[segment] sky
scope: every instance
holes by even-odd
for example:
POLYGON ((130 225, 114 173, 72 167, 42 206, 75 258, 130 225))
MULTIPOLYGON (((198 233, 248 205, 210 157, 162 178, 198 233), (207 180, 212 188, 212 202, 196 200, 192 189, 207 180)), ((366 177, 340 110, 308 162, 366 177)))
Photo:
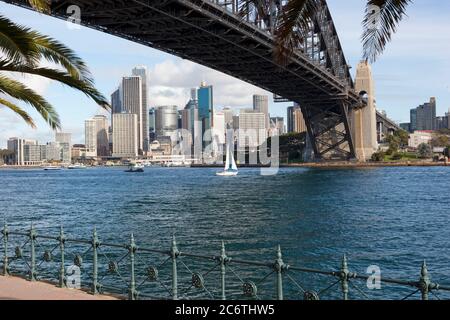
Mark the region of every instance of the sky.
MULTIPOLYGON (((118 85, 122 76, 130 75, 132 68, 138 65, 146 65, 149 70, 149 102, 151 106, 168 104, 183 107, 188 100, 190 88, 199 86, 202 79, 214 86, 214 97, 215 107, 231 106, 237 111, 242 108, 252 107, 252 94, 270 94, 261 89, 216 71, 144 46, 97 31, 82 27, 75 29, 63 21, 0 2, 0 14, 9 18, 15 22, 29 27, 63 42, 85 60, 93 75, 98 89, 108 98, 118 85)), ((428 101, 431 96, 437 97, 437 114, 442 115, 450 109, 450 1, 434 0, 415 0, 382 57, 372 66, 376 90, 377 108, 386 111, 390 118, 398 122, 409 122, 409 109, 428 101)), ((59 112, 62 122, 62 131, 73 133, 73 143, 84 143, 84 120, 98 114, 106 114, 96 104, 81 93, 39 77, 19 78, 20 80, 43 95, 59 112)), ((347 61, 352 67, 353 76, 362 53, 360 37, 362 31, 361 22, 364 11, 364 0, 328 0, 329 5, 347 61)), ((42 144, 54 140, 54 133, 36 113, 25 106, 37 122, 37 129, 31 128, 9 110, 0 107, 0 148, 5 148, 7 139, 13 137, 36 139, 42 144)), ((286 117, 286 104, 270 104, 270 115, 286 117)))

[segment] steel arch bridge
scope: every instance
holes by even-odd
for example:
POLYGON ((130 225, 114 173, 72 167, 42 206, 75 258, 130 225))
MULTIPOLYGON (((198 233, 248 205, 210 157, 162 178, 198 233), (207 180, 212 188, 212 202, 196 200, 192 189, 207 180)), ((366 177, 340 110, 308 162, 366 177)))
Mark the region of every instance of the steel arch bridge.
MULTIPOLYGON (((287 63, 280 64, 273 58, 274 39, 272 29, 279 11, 279 7, 285 4, 285 0, 274 1, 267 16, 261 17, 256 10, 251 10, 244 16, 238 13, 243 1, 239 0, 51 0, 51 16, 67 19, 72 13, 71 6, 76 5, 81 9, 81 23, 85 26, 155 48, 206 66, 247 82, 299 104, 302 110, 316 160, 341 159, 356 159, 355 147, 351 131, 350 112, 365 105, 359 94, 354 91, 354 86, 332 18, 325 0, 317 0, 318 10, 310 25, 309 31, 300 35, 304 39, 303 43, 289 59, 287 63)), ((5 2, 29 8, 27 0, 2 0, 5 2)))

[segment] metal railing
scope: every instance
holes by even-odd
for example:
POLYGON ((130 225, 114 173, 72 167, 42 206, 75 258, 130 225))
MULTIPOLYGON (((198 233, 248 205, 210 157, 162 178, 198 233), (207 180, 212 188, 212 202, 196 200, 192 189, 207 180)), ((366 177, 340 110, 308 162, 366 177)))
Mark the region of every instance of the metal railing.
MULTIPOLYGON (((60 288, 71 287, 78 278, 83 288, 94 294, 115 294, 132 300, 139 299, 211 299, 215 300, 270 299, 312 300, 327 299, 386 299, 383 291, 376 291, 361 288, 361 282, 369 282, 374 279, 369 275, 360 275, 351 271, 344 255, 339 270, 327 271, 305 268, 287 264, 283 259, 281 248, 278 247, 274 261, 266 262, 246 261, 228 256, 223 242, 218 255, 201 255, 180 251, 174 236, 168 250, 138 247, 132 234, 128 244, 105 243, 100 240, 95 229, 90 239, 86 240, 67 237, 62 228, 57 236, 39 234, 33 226, 27 231, 11 231, 6 224, 0 234, 3 247, 2 271, 4 276, 13 275, 24 276, 31 281, 45 280, 57 283, 60 288), (303 283, 325 286, 320 290, 308 290, 303 283), (307 281, 304 276, 313 276, 307 281), (331 290, 339 286, 341 290, 331 290), (376 297, 368 296, 374 292, 376 297)), ((431 281, 425 261, 421 268, 421 273, 417 280, 407 281, 380 277, 378 281, 385 286, 395 286, 389 296, 394 299, 409 299, 415 297, 427 300, 432 298, 441 299, 441 294, 450 294, 450 286, 445 286, 431 281)))

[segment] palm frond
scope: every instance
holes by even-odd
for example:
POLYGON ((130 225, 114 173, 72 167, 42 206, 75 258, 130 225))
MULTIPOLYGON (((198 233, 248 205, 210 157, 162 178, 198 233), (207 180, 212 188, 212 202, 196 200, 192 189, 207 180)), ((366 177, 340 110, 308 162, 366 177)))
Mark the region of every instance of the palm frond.
POLYGON ((41 12, 49 12, 50 10, 50 1, 48 0, 28 0, 28 1, 32 7, 41 12))
POLYGON ((6 107, 11 110, 17 114, 28 124, 33 128, 36 128, 36 126, 33 120, 29 114, 21 108, 13 103, 5 99, 1 98, 0 99, 0 105, 2 105, 6 107))
POLYGON ((276 43, 275 54, 276 59, 281 62, 285 62, 289 56, 293 54, 297 48, 301 47, 307 32, 310 28, 310 24, 317 11, 317 2, 314 0, 290 0, 282 9, 278 19, 278 23, 276 29, 275 39, 276 43))
POLYGON ((78 90, 85 94, 89 97, 93 99, 97 104, 104 108, 108 110, 110 107, 108 102, 106 98, 89 82, 75 78, 68 74, 59 70, 44 67, 32 68, 26 65, 22 65, 10 63, 0 60, 0 71, 16 72, 20 73, 40 76, 57 81, 70 87, 78 90))
POLYGON ((43 97, 38 94, 33 90, 27 87, 18 81, 9 78, 4 76, 0 75, 0 92, 10 96, 11 97, 27 103, 37 110, 37 111, 50 126, 53 129, 60 129, 60 121, 58 115, 54 109, 43 97))
POLYGON ((0 48, 6 59, 16 62, 26 63, 30 65, 35 65, 39 61, 39 57, 35 50, 33 43, 33 38, 30 29, 16 24, 7 18, 0 16, 0 48))
POLYGON ((378 56, 384 51, 387 44, 391 39, 393 33, 395 33, 398 25, 405 15, 407 6, 413 1, 411 0, 368 0, 367 3, 365 17, 363 21, 363 33, 362 37, 363 45, 363 58, 371 62, 375 62, 378 56))

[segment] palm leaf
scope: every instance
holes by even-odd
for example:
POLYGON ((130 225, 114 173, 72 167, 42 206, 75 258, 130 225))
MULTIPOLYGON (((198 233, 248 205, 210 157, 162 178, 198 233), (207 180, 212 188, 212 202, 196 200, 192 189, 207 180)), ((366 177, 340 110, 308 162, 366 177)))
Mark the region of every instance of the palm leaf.
POLYGON ((106 109, 109 109, 109 104, 105 97, 89 82, 82 80, 77 79, 66 73, 61 71, 49 68, 41 67, 36 68, 32 68, 26 65, 22 65, 11 63, 5 61, 0 60, 0 71, 16 72, 24 74, 28 74, 41 76, 50 79, 54 80, 69 86, 80 91, 84 93, 89 97, 93 99, 97 104, 106 109))
POLYGON ((411 0, 368 0, 367 4, 365 17, 363 21, 363 33, 362 37, 363 45, 363 58, 371 62, 375 62, 378 56, 384 51, 387 44, 391 39, 393 33, 395 33, 399 22, 404 18, 407 6, 413 1, 411 0), (374 10, 375 7, 378 10, 374 10))
POLYGON ((29 115, 28 113, 18 106, 7 100, 2 98, 0 98, 0 105, 2 105, 8 108, 20 116, 25 122, 31 126, 31 127, 36 128, 36 126, 33 120, 29 115))
POLYGON ((49 0, 28 0, 28 1, 32 7, 41 12, 49 12, 50 10, 50 5, 49 0))
POLYGON ((33 90, 27 87, 18 81, 9 78, 4 76, 0 75, 0 92, 27 103, 36 109, 37 111, 50 126, 53 129, 60 129, 60 121, 58 115, 54 109, 43 97, 38 94, 33 90))

